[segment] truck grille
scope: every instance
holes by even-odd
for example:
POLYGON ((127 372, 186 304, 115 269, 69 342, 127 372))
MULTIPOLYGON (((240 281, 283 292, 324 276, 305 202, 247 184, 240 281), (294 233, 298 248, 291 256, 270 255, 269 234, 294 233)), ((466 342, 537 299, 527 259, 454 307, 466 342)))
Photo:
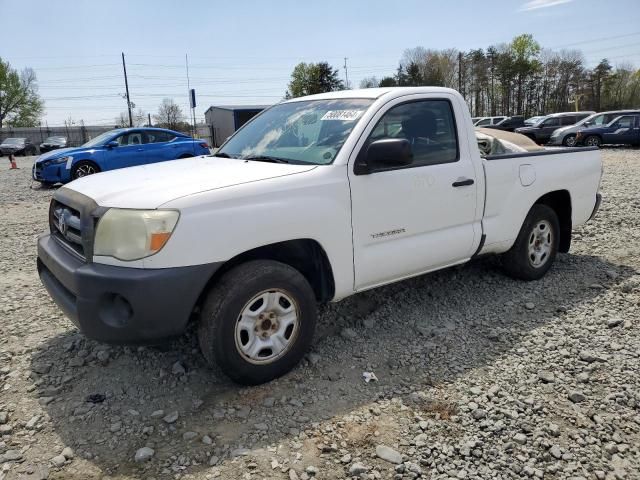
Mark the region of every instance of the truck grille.
POLYGON ((86 258, 81 229, 81 217, 80 212, 54 199, 51 203, 49 217, 51 234, 61 242, 83 258, 86 258))

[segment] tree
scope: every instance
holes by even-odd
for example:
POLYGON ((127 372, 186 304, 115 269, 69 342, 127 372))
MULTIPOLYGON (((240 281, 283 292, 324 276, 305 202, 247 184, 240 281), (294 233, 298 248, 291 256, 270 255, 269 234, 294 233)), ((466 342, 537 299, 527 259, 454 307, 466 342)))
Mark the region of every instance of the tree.
MULTIPOLYGON (((148 117, 146 113, 140 109, 132 112, 132 122, 134 127, 146 126, 148 122, 148 117)), ((116 127, 120 128, 124 128, 129 127, 129 122, 128 111, 122 111, 117 118, 116 116, 115 123, 116 127)))
POLYGON ((373 77, 367 77, 363 79, 360 83, 360 88, 375 88, 379 86, 380 82, 375 76, 371 76, 373 77))
POLYGON ((396 78, 395 78, 391 76, 386 76, 388 77, 384 77, 380 80, 379 85, 381 87, 394 87, 398 85, 397 82, 396 78))
POLYGON ((326 62, 314 63, 306 63, 302 62, 294 67, 286 96, 288 98, 293 98, 308 95, 322 93, 344 89, 344 84, 339 78, 339 72, 326 62))
POLYGON ((184 115, 180 107, 170 98, 164 98, 158 110, 158 114, 154 115, 155 122, 157 125, 167 129, 176 130, 184 126, 184 115))
POLYGON ((593 96, 594 98, 594 108, 597 112, 601 110, 601 101, 603 85, 611 73, 612 67, 608 60, 605 58, 594 68, 591 75, 593 96))
POLYGON ((31 68, 26 68, 20 73, 11 67, 9 63, 3 61, 0 57, 0 129, 5 123, 11 126, 18 127, 36 126, 38 123, 43 111, 43 103, 37 92, 37 80, 35 72, 31 68))

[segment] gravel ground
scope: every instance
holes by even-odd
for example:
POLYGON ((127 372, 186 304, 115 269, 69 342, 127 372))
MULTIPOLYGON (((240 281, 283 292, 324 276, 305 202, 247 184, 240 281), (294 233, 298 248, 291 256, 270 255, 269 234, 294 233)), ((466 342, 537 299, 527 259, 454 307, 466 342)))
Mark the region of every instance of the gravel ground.
POLYGON ((29 172, 32 159, 19 159, 19 171, 0 170, 0 479, 311 479, 355 478, 502 479, 513 478, 580 479, 640 479, 640 195, 640 149, 605 149, 604 204, 597 219, 576 231, 571 255, 560 255, 552 271, 540 282, 521 283, 502 276, 494 258, 381 288, 323 308, 312 354, 288 376, 261 387, 241 388, 211 374, 198 351, 193 331, 167 346, 138 348, 112 347, 87 340, 61 315, 41 286, 35 270, 35 239, 46 227, 47 206, 53 190, 30 188, 29 172), (378 381, 364 382, 362 372, 374 372, 378 381))

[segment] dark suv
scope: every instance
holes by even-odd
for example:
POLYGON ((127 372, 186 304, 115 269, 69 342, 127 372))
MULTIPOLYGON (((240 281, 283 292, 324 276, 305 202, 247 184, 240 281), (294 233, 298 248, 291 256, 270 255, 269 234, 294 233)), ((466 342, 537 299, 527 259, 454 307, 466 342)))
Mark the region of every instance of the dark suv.
POLYGON ((531 126, 518 128, 514 131, 527 136, 539 144, 543 144, 547 143, 556 129, 566 126, 572 125, 591 115, 596 112, 589 111, 584 112, 565 112, 548 115, 540 120, 535 124, 531 126))
POLYGON ((524 116, 513 116, 505 119, 493 125, 489 125, 484 128, 488 128, 506 131, 513 132, 518 128, 524 127, 525 125, 524 116))

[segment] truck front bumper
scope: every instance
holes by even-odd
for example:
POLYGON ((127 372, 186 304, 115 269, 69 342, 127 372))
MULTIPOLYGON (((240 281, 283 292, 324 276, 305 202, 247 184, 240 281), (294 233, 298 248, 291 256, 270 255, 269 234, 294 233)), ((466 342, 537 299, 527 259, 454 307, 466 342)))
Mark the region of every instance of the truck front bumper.
POLYGON ((129 344, 151 343, 183 333, 197 300, 210 278, 221 264, 217 263, 193 266, 161 269, 142 269, 111 266, 83 261, 58 242, 55 238, 47 234, 38 238, 38 254, 37 267, 41 281, 55 302, 65 314, 87 337, 108 343, 129 344))

